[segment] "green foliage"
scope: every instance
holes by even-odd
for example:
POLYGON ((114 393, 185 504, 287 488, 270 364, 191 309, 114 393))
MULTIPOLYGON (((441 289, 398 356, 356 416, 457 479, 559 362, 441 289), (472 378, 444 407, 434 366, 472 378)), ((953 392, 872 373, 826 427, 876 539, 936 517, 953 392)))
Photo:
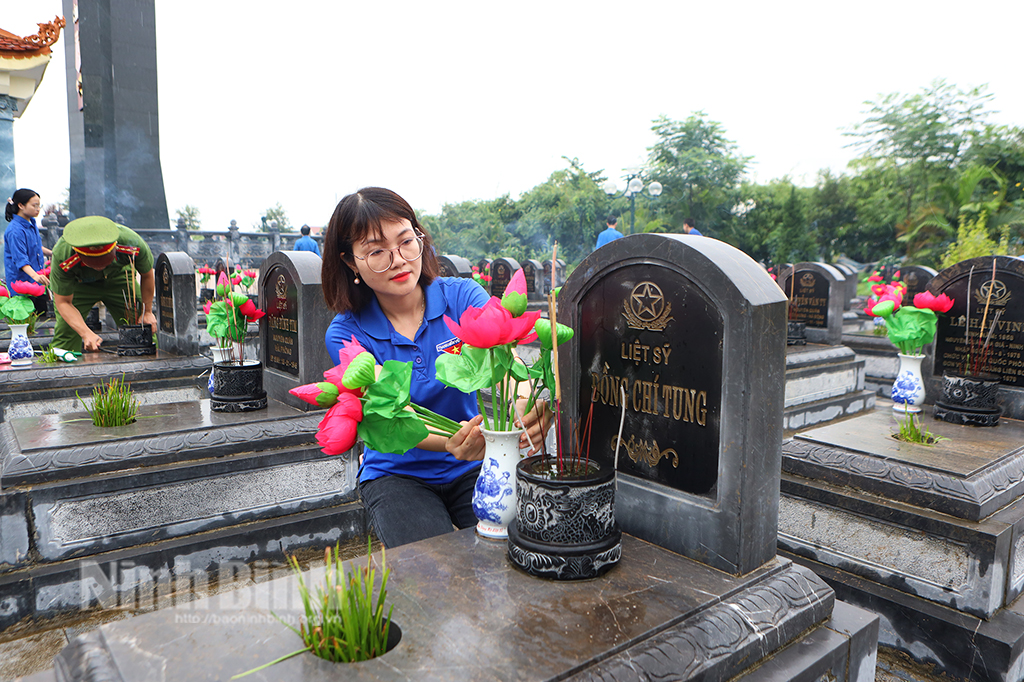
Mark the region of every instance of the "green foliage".
MULTIPOLYGON (((85 409, 92 419, 94 425, 100 427, 111 427, 124 426, 136 421, 139 406, 129 383, 125 382, 123 374, 120 379, 115 377, 104 383, 94 386, 93 393, 92 405, 85 405, 85 409)), ((76 390, 76 397, 81 399, 76 390)))
POLYGON ((987 213, 983 210, 977 217, 970 219, 962 215, 957 230, 955 243, 951 244, 942 257, 941 267, 945 268, 964 260, 977 257, 1007 254, 1006 239, 1002 240, 998 243, 990 238, 987 226, 987 213))
POLYGON ((276 204, 265 211, 259 223, 254 224, 254 228, 261 231, 270 231, 271 221, 277 220, 277 230, 281 232, 294 232, 295 228, 291 224, 285 210, 279 201, 276 204))
POLYGON ((289 562, 298 581, 300 594, 304 607, 305 616, 297 629, 274 614, 276 618, 300 637, 305 647, 249 671, 233 676, 232 680, 257 672, 307 651, 331 662, 354 662, 368 660, 386 653, 393 605, 384 616, 384 608, 390 571, 386 563, 386 550, 382 549, 380 588, 375 588, 377 570, 373 567, 369 539, 366 568, 345 570, 340 556, 340 546, 336 546, 333 555, 329 546, 325 551, 325 574, 323 586, 317 586, 315 596, 308 587, 296 557, 289 557, 289 562))
MULTIPOLYGON (((184 207, 176 210, 177 219, 183 220, 187 230, 193 231, 201 229, 201 225, 200 212, 198 208, 191 205, 185 205, 184 207)), ((172 225, 177 226, 176 220, 172 225)))

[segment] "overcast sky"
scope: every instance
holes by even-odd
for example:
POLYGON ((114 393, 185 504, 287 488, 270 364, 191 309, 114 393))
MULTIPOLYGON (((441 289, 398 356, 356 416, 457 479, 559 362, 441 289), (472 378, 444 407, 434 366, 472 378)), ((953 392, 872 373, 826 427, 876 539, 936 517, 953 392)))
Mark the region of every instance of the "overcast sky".
MULTIPOLYGON (((443 204, 510 194, 514 199, 566 165, 561 156, 577 157, 588 171, 601 170, 621 183, 622 169, 641 164, 654 140, 650 122, 661 114, 680 121, 699 109, 723 126, 742 154, 754 156, 751 177, 762 182, 785 175, 811 185, 819 168, 842 172, 854 154, 841 132, 864 118, 865 102, 891 92, 914 93, 940 77, 964 89, 987 83, 995 97, 993 122, 1024 126, 1024 66, 1018 49, 1024 6, 1019 0, 997 0, 968 10, 962 2, 863 1, 859 2, 559 2, 352 2, 348 0, 156 0, 161 157, 169 214, 189 203, 199 208, 204 229, 224 229, 232 218, 248 230, 268 207, 280 201, 293 224, 325 225, 339 198, 365 185, 383 185, 401 193, 415 208, 437 213, 443 204)), ((60 200, 69 181, 68 129, 63 50, 71 43, 63 33, 40 89, 14 128, 18 184, 40 192, 45 203, 60 200)), ((61 0, 4 1, 0 27, 19 35, 35 34, 37 24, 62 13, 61 0)))

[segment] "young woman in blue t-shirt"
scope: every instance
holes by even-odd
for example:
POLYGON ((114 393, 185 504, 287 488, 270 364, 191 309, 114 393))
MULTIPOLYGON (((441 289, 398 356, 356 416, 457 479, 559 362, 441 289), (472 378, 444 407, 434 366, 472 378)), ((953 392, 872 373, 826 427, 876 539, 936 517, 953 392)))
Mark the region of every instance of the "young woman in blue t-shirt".
MULTIPOLYGON (((44 247, 35 220, 41 212, 41 199, 39 194, 29 189, 23 188, 17 190, 7 202, 5 209, 5 218, 8 223, 4 236, 4 249, 5 277, 8 284, 18 280, 48 285, 48 277, 40 272, 44 267, 44 257, 51 255, 51 251, 44 247)), ((47 308, 47 298, 43 296, 33 298, 37 314, 45 315, 47 308)))
MULTIPOLYGON (((449 439, 433 434, 405 454, 393 455, 365 449, 359 473, 359 490, 371 523, 380 541, 389 548, 477 524, 472 508, 473 489, 485 448, 475 396, 440 384, 435 375, 435 360, 443 352, 457 352, 461 344, 444 322, 445 314, 457 322, 468 306, 484 307, 489 295, 471 279, 441 278, 431 239, 406 200, 388 189, 369 187, 343 198, 332 216, 324 238, 322 280, 326 304, 338 313, 326 332, 326 346, 336 364, 343 342, 355 338, 381 364, 389 359, 412 363, 411 401, 464 424, 462 429, 449 439)), ((539 443, 550 421, 533 411, 523 419, 533 441, 539 443)), ((520 446, 528 447, 530 440, 524 434, 520 446)))

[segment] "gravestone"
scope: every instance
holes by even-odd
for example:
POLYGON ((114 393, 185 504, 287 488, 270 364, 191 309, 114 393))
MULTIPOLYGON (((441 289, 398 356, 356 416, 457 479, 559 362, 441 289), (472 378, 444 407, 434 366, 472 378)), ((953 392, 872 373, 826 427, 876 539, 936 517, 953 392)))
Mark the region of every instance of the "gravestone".
POLYGON ((906 266, 900 269, 900 279, 907 287, 902 303, 905 306, 913 305, 913 300, 914 296, 927 290, 928 286, 937 273, 934 269, 926 266, 906 266))
POLYGON ((215 289, 222 272, 226 274, 230 277, 230 271, 227 262, 223 257, 217 259, 214 268, 216 272, 213 278, 213 288, 215 289))
POLYGON ((490 285, 491 295, 498 298, 502 297, 512 277, 520 267, 519 263, 515 259, 502 257, 494 260, 491 265, 490 273, 492 278, 490 285))
MULTIPOLYGON (((492 263, 492 260, 487 258, 481 258, 476 264, 478 271, 481 276, 491 276, 490 267, 492 263)), ((482 281, 481 285, 489 294, 491 291, 491 282, 486 281, 482 281)))
POLYGON ((528 301, 541 301, 545 300, 543 278, 543 267, 540 262, 534 259, 528 259, 523 261, 522 266, 526 282, 527 294, 528 301))
POLYGON ((158 347, 162 350, 178 355, 199 355, 199 336, 197 314, 195 302, 195 262, 184 252, 164 252, 157 257, 155 277, 158 308, 157 317, 158 324, 157 337, 158 347))
POLYGON ((857 273, 852 267, 842 264, 833 264, 833 267, 840 271, 844 276, 846 280, 846 287, 843 305, 843 310, 849 310, 852 305, 852 301, 857 295, 857 273))
POLYGON ((260 278, 258 286, 260 307, 267 313, 260 326, 261 344, 264 354, 264 388, 270 398, 304 410, 318 409, 287 392, 297 386, 323 381, 323 372, 336 364, 329 358, 324 341, 325 333, 334 314, 324 303, 321 285, 321 258, 309 252, 281 251, 273 253, 260 265, 260 278))
POLYGON ((780 272, 778 283, 787 297, 791 297, 788 320, 796 322, 803 322, 806 326, 806 337, 809 342, 836 345, 841 342, 843 317, 843 301, 846 297, 847 289, 846 278, 835 268, 824 263, 801 262, 780 272), (794 267, 797 279, 792 282, 794 267))
POLYGON ((455 255, 444 255, 438 257, 438 264, 441 277, 455 277, 468 278, 472 275, 470 263, 468 259, 455 255))
POLYGON ((939 395, 943 373, 964 374, 968 352, 965 335, 969 318, 971 339, 977 339, 980 333, 985 337, 992 331, 985 371, 999 375, 1001 385, 998 400, 1005 416, 1012 419, 1024 419, 1024 261, 1008 256, 969 258, 938 273, 929 283, 928 290, 935 295, 945 293, 955 301, 948 313, 939 315, 936 335, 932 383, 933 395, 939 395), (995 276, 993 281, 993 260, 996 266, 995 276))
POLYGON ((721 241, 675 235, 646 234, 615 241, 587 257, 559 293, 559 321, 577 330, 572 340, 560 348, 564 416, 582 420, 594 402, 591 458, 610 467, 619 446, 617 516, 624 531, 729 573, 744 574, 775 556, 777 501, 785 368, 786 298, 765 271, 743 253, 721 241), (619 440, 620 386, 626 394, 625 425, 619 440))

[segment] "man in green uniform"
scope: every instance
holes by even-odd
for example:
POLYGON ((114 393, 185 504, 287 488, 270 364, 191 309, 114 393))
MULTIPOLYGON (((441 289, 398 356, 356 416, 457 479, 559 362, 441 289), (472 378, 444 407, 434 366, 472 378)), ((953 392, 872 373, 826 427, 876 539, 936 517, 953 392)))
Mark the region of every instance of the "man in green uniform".
POLYGON ((148 245, 133 231, 102 216, 91 216, 70 221, 53 249, 50 287, 54 297, 56 321, 52 345, 66 350, 91 352, 99 349, 102 339, 86 325, 84 318, 95 303, 103 301, 117 324, 149 324, 155 333, 157 322, 152 311, 155 289, 154 259, 148 245), (129 314, 125 300, 137 300, 137 310, 129 314), (141 289, 135 280, 128 286, 133 268, 141 277, 141 289))

